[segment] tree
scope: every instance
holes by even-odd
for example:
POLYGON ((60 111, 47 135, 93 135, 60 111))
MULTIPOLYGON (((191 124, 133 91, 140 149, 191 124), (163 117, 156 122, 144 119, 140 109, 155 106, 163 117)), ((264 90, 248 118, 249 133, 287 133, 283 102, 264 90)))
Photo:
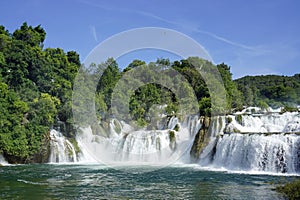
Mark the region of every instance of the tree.
POLYGON ((227 95, 228 107, 231 108, 240 108, 242 107, 241 94, 236 85, 232 80, 232 75, 230 71, 230 67, 223 63, 217 65, 219 71, 222 77, 223 82, 226 90, 227 95))
POLYGON ((9 90, 7 84, 0 82, 0 114, 1 112, 0 119, 0 153, 17 157, 24 159, 29 155, 27 143, 26 130, 24 126, 25 121, 25 116, 29 109, 28 105, 24 102, 20 100, 15 92, 9 90))
POLYGON ((24 41, 25 43, 30 45, 31 46, 42 46, 46 36, 46 33, 43 28, 39 25, 33 28, 32 26, 28 26, 26 22, 24 22, 22 26, 13 33, 13 39, 18 40, 24 41))
POLYGON ((132 61, 123 71, 123 73, 124 73, 136 67, 146 65, 146 62, 136 59, 132 61))
POLYGON ((97 92, 102 94, 104 96, 104 100, 108 108, 108 110, 111 106, 111 96, 113 92, 115 85, 121 76, 118 66, 117 62, 112 58, 109 58, 106 62, 99 65, 97 70, 98 70, 96 74, 102 74, 102 75, 97 86, 97 92))

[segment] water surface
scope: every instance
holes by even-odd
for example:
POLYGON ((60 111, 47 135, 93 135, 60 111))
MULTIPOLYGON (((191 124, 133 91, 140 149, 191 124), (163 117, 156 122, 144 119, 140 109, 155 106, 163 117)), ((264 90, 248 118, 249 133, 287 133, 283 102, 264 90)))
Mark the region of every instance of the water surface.
POLYGON ((0 167, 0 199, 270 199, 275 200, 284 198, 279 194, 272 190, 275 186, 270 183, 277 182, 290 177, 286 177, 266 175, 256 175, 233 173, 208 171, 191 167, 181 167, 175 166, 155 170, 155 167, 121 167, 118 169, 114 169, 101 165, 56 165, 46 164, 42 165, 37 164, 33 165, 24 165, 0 167))

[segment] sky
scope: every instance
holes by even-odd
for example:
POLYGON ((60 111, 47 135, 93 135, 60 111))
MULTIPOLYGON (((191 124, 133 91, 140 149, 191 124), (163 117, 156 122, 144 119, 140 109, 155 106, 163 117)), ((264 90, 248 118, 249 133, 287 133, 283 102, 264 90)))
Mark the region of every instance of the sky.
MULTIPOLYGON (((44 47, 61 48, 67 51, 74 50, 78 52, 82 61, 86 58, 93 48, 108 38, 121 32, 136 28, 149 27, 158 27, 171 29, 187 35, 202 45, 209 54, 215 64, 224 63, 230 66, 234 79, 247 75, 260 75, 267 74, 292 75, 299 72, 300 62, 300 1, 294 0, 254 0, 250 1, 234 0, 194 0, 190 1, 160 0, 132 0, 128 1, 116 0, 27 0, 1 0, 0 24, 6 27, 11 33, 18 28, 25 22, 33 26, 41 25, 45 30, 47 34, 44 47)), ((162 57, 169 57, 173 60, 181 58, 166 52, 147 50, 128 54, 117 59, 120 67, 124 67, 132 60, 136 58, 150 62, 162 57)))

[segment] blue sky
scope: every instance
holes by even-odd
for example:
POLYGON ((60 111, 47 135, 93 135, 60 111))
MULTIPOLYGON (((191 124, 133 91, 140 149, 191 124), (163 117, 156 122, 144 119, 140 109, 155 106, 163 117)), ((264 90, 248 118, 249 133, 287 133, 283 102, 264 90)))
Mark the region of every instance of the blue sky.
MULTIPOLYGON (((115 34, 132 28, 149 27, 162 27, 176 30, 189 36, 202 45, 210 54, 216 64, 223 62, 231 66, 234 79, 245 75, 268 74, 275 74, 292 75, 299 72, 300 62, 300 1, 294 0, 255 0, 249 1, 235 0, 177 1, 173 0, 165 1, 153 0, 149 1, 143 0, 122 1, 112 0, 108 1, 96 0, 28 0, 24 1, 10 0, 1 1, 0 24, 4 25, 11 32, 18 28, 25 21, 30 25, 35 26, 41 24, 47 33, 45 47, 60 47, 67 51, 74 50, 78 52, 83 60, 94 47, 102 41, 115 34)), ((146 52, 135 53, 119 59, 120 65, 125 65, 135 57, 147 61, 166 56, 176 59, 178 57, 165 53, 144 51, 146 52)))

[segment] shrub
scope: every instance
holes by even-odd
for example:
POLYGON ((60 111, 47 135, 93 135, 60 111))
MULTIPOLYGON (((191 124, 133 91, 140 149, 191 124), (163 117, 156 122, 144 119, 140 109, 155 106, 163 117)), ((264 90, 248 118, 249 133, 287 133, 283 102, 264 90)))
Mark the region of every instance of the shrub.
POLYGON ((232 122, 232 118, 230 117, 226 117, 226 123, 229 124, 232 122))
POLYGON ((298 108, 297 107, 285 106, 284 107, 282 110, 282 113, 289 112, 298 112, 298 108))
POLYGON ((180 128, 181 127, 177 124, 176 124, 173 130, 177 131, 178 132, 180 128))
POLYGON ((170 142, 175 142, 175 138, 176 140, 175 136, 175 132, 173 131, 169 131, 169 136, 170 142))
POLYGON ((236 121, 240 124, 242 125, 242 115, 237 115, 236 117, 236 121))
POLYGON ((281 186, 277 186, 276 189, 279 192, 285 194, 288 199, 293 200, 300 199, 300 179, 296 179, 298 180, 295 180, 282 186, 281 184, 281 186))

